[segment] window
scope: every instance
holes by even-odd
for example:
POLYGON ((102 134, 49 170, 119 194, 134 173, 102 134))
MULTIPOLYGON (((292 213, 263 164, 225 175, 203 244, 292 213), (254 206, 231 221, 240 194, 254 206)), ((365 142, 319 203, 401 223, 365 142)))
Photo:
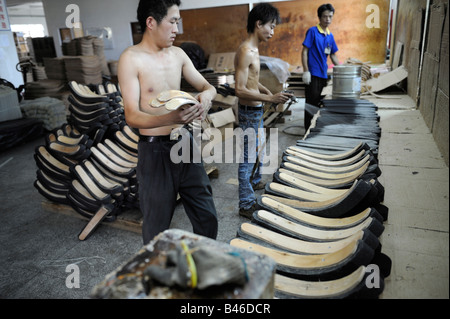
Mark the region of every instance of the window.
POLYGON ((18 32, 22 33, 24 38, 33 37, 31 38, 40 37, 45 37, 44 25, 40 24, 12 24, 11 27, 11 31, 14 32, 18 32))

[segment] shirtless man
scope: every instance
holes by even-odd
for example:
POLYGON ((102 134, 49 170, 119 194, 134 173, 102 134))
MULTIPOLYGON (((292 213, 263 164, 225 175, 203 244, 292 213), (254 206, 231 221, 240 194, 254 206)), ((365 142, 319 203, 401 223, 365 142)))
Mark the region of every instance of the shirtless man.
MULTIPOLYGON (((235 59, 235 87, 236 95, 239 99, 239 126, 245 132, 248 128, 255 130, 254 136, 263 131, 263 102, 278 104, 287 102, 291 96, 290 94, 282 93, 273 94, 259 82, 260 66, 260 62, 258 46, 262 42, 266 42, 273 36, 276 25, 280 20, 279 12, 276 8, 267 3, 260 3, 253 8, 249 14, 248 18, 247 27, 248 37, 238 48, 235 59)), ((260 171, 262 159, 252 179, 252 174, 255 161, 256 161, 258 144, 262 144, 264 140, 264 136, 258 136, 257 141, 251 141, 251 136, 244 136, 243 144, 241 144, 242 153, 244 154, 244 161, 239 163, 238 179, 239 181, 239 214, 244 217, 251 218, 253 213, 256 209, 256 197, 253 191, 264 187, 261 181, 261 173, 260 171), (252 146, 256 145, 256 149, 249 149, 250 144, 252 146)))
POLYGON ((173 163, 170 158, 170 150, 178 141, 170 137, 173 130, 203 117, 211 105, 212 99, 216 96, 216 91, 195 68, 189 57, 180 48, 172 46, 178 31, 177 24, 180 19, 180 0, 140 0, 137 12, 139 22, 143 31, 143 38, 140 43, 125 50, 120 57, 118 69, 118 76, 124 103, 125 116, 127 124, 139 130, 137 179, 139 183, 139 197, 140 207, 143 214, 143 240, 146 245, 154 236, 170 227, 178 193, 192 225, 194 233, 215 239, 217 235, 217 217, 209 180, 202 163, 173 163), (199 103, 170 112, 163 107, 155 108, 148 104, 162 92, 168 90, 179 90, 182 76, 200 93, 196 97, 199 103))

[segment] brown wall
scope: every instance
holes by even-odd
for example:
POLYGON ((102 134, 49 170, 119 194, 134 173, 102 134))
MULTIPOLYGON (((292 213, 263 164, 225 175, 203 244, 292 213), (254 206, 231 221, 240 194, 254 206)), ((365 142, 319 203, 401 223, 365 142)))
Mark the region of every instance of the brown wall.
POLYGON ((195 42, 201 46, 205 52, 206 56, 212 53, 229 52, 234 52, 246 36, 246 24, 248 12, 248 6, 244 5, 230 6, 215 8, 184 10, 180 12, 183 20, 183 26, 184 34, 178 35, 176 44, 186 41, 191 41, 195 42))
MULTIPOLYGON (((352 0, 336 0, 331 3, 337 9, 330 29, 334 35, 339 48, 338 55, 341 61, 351 57, 374 63, 384 63, 385 59, 389 11, 389 0, 374 0, 370 1, 352 0), (367 4, 376 4, 380 10, 380 28, 374 28, 370 29, 366 27, 366 18, 370 15, 366 11, 367 4)), ((224 7, 188 10, 182 10, 184 34, 177 37, 177 44, 186 41, 193 41, 199 44, 208 56, 212 53, 225 52, 234 52, 242 41, 246 38, 246 26, 248 11, 248 5, 237 5, 224 7)), ((318 23, 317 8, 320 3, 313 0, 298 0, 272 3, 279 9, 282 19, 282 24, 276 27, 274 37, 266 44, 262 44, 260 54, 262 55, 280 58, 294 66, 301 65, 301 50, 306 30, 318 23)))

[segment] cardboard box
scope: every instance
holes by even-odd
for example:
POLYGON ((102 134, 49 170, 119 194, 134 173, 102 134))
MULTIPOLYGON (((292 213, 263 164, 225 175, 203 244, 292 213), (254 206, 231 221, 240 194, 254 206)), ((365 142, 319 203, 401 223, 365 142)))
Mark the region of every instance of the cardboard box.
POLYGON ((268 89, 274 94, 281 92, 283 89, 283 84, 281 83, 273 72, 267 68, 261 68, 260 73, 260 83, 266 87, 268 89))
POLYGON ((236 119, 232 108, 231 107, 221 111, 210 114, 208 114, 206 122, 210 123, 208 127, 203 127, 204 131, 202 135, 202 152, 203 156, 209 157, 214 155, 214 147, 218 144, 226 140, 226 130, 234 130, 234 123, 236 119), (217 131, 207 130, 209 128, 218 129, 221 135, 221 139, 217 139, 214 135, 217 135, 217 131), (205 155, 205 146, 208 146, 208 150, 209 154, 205 155))
POLYGON ((371 78, 365 82, 365 87, 372 92, 377 92, 387 88, 398 83, 402 81, 408 77, 408 73, 404 66, 401 66, 396 69, 392 71, 382 75, 377 78, 371 78))
POLYGON ((233 111, 232 108, 227 108, 225 110, 209 114, 208 117, 214 128, 219 128, 227 124, 232 123, 235 121, 235 116, 233 111))
POLYGON ((223 105, 230 106, 234 106, 237 102, 238 98, 236 96, 230 95, 229 95, 226 97, 220 94, 217 94, 215 99, 213 101, 223 105))
POLYGON ((234 66, 235 52, 228 52, 224 53, 214 53, 210 54, 207 67, 212 69, 217 73, 223 73, 234 72, 234 66))

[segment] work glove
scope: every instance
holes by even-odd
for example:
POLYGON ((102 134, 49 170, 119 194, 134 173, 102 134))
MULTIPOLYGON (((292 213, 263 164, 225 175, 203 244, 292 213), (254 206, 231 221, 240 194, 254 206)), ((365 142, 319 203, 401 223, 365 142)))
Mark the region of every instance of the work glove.
POLYGON ((307 85, 309 85, 311 82, 311 73, 308 71, 307 71, 303 73, 303 78, 302 76, 303 82, 307 85))

